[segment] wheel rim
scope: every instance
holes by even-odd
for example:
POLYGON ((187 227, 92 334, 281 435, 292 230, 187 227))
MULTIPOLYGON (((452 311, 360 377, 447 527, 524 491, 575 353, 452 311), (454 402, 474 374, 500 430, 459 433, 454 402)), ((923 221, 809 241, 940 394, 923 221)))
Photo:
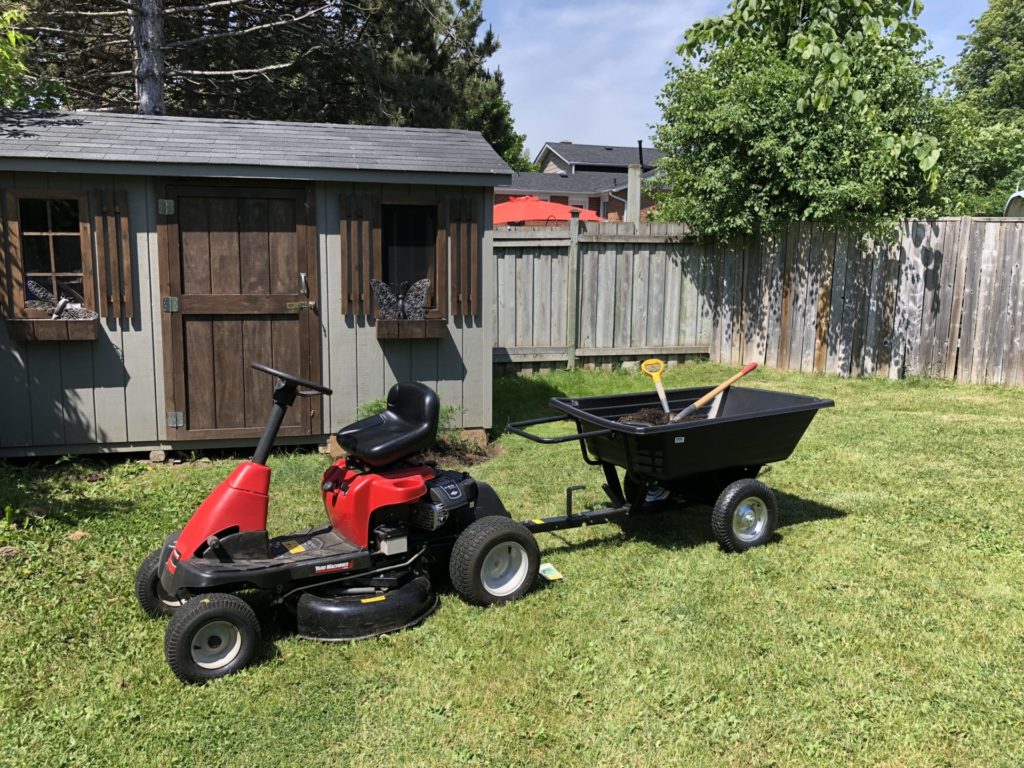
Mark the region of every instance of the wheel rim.
POLYGON ((228 665, 239 655, 242 645, 242 635, 237 626, 227 620, 214 620, 202 625, 194 634, 191 644, 191 656, 194 662, 203 669, 220 669, 228 665))
POLYGON ((742 542, 749 542, 757 540, 763 535, 768 524, 768 511, 767 506, 763 500, 755 495, 745 498, 737 504, 732 519, 732 529, 735 536, 742 542))
POLYGON ((529 561, 525 548, 517 542, 508 541, 497 544, 488 551, 481 566, 480 575, 483 586, 490 595, 499 597, 511 594, 521 587, 528 575, 529 561))

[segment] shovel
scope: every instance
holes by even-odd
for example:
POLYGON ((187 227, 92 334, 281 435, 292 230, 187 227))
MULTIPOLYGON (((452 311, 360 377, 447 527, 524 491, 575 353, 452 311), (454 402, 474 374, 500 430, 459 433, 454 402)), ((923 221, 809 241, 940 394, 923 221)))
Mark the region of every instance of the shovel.
POLYGON ((665 413, 670 413, 670 409, 661 379, 661 375, 665 368, 665 363, 659 359, 647 359, 641 363, 641 369, 644 374, 653 380, 663 409, 665 413))
POLYGON ((751 362, 738 373, 734 375, 719 385, 695 402, 671 417, 672 422, 678 421, 691 415, 727 389, 734 383, 755 369, 759 365, 755 362, 751 362))

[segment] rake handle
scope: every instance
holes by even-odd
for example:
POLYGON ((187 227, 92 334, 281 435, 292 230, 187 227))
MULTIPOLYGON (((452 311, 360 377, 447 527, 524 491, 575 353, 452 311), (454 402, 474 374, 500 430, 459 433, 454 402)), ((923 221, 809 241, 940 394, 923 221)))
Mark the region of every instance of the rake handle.
POLYGON ((674 422, 691 415, 712 400, 719 394, 728 388, 734 383, 758 367, 758 363, 752 361, 739 372, 728 379, 703 396, 692 404, 688 406, 672 417, 671 421, 674 422))

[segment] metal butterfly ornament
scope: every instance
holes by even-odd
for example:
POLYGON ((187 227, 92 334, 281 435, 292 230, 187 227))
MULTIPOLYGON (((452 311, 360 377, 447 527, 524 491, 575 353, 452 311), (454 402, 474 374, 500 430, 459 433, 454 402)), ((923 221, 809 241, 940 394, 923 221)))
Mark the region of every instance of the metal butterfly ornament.
POLYGON ((397 288, 374 278, 370 280, 372 290, 380 308, 379 319, 386 320, 408 319, 413 320, 424 320, 426 315, 426 303, 430 285, 430 278, 423 278, 411 284, 404 282, 397 288))

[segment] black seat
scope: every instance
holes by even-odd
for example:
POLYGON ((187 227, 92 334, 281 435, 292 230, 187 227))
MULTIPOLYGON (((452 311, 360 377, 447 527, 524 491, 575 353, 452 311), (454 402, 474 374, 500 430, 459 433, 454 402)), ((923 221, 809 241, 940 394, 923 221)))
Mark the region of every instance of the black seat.
POLYGON ((435 441, 438 425, 440 405, 438 395, 427 386, 417 383, 398 383, 391 388, 387 400, 387 409, 381 413, 356 422, 339 430, 336 436, 339 445, 352 456, 373 467, 383 467, 431 447, 435 441))

